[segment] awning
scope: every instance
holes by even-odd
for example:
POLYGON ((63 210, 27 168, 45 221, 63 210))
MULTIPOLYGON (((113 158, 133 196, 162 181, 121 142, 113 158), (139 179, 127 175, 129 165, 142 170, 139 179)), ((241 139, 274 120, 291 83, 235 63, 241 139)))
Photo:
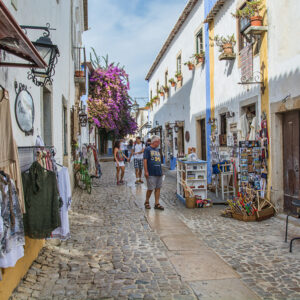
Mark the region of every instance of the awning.
POLYGON ((16 63, 0 62, 0 66, 21 67, 39 68, 43 68, 48 67, 46 63, 39 54, 35 47, 27 37, 23 31, 9 11, 3 3, 2 0, 0 0, 0 49, 19 57, 29 62, 27 63, 16 63))

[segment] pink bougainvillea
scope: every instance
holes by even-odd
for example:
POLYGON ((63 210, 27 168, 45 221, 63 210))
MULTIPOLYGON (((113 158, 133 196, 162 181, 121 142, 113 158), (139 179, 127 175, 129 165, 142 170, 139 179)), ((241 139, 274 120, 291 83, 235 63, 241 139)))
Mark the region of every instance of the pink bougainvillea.
POLYGON ((88 111, 89 121, 95 124, 98 128, 105 129, 108 133, 112 132, 117 136, 124 136, 128 134, 133 134, 137 129, 137 125, 134 119, 130 114, 130 110, 131 102, 128 94, 129 84, 128 76, 125 71, 112 64, 106 68, 99 68, 95 70, 90 78, 91 94, 88 100, 88 111))

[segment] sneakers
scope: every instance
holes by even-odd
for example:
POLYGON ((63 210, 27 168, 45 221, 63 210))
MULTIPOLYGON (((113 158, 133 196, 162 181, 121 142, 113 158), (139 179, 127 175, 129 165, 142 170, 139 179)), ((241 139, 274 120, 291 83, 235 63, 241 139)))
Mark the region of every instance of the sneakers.
POLYGON ((144 182, 141 178, 139 181, 140 183, 144 183, 144 182))
POLYGON ((135 183, 136 184, 140 183, 140 181, 138 180, 136 180, 135 183))

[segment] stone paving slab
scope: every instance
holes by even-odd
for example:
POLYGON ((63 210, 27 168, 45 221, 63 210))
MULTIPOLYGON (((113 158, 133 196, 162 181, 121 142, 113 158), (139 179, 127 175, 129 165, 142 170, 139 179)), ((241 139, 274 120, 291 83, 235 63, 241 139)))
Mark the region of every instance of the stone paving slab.
POLYGON ((180 234, 175 234, 162 237, 161 238, 164 243, 170 252, 171 251, 204 251, 208 249, 207 246, 194 235, 191 233, 187 233, 189 234, 178 235, 180 234))
POLYGON ((181 252, 174 254, 170 254, 170 260, 175 267, 178 273, 180 274, 184 281, 191 282, 191 281, 208 280, 226 279, 233 278, 239 278, 240 276, 227 264, 211 250, 207 249, 197 253, 193 252, 181 252))
POLYGON ((190 284, 197 296, 199 300, 257 300, 262 299, 244 285, 240 280, 236 279, 223 279, 219 280, 195 281, 190 283, 190 284))

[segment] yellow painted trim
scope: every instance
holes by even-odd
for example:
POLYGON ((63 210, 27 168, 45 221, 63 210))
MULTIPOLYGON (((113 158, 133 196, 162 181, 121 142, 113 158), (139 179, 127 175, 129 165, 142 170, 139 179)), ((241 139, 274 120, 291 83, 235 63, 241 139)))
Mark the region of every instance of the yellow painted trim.
MULTIPOLYGON (((210 42, 209 47, 210 68, 210 91, 211 109, 211 118, 213 118, 215 117, 215 113, 214 94, 214 42, 210 42)), ((209 41, 213 41, 214 37, 214 20, 212 20, 209 24, 209 41)))
MULTIPOLYGON (((267 119, 267 123, 269 140, 268 151, 269 155, 268 160, 268 174, 267 195, 270 200, 270 192, 272 184, 272 172, 271 149, 272 145, 271 134, 271 123, 270 125, 271 119, 270 114, 269 91, 268 68, 268 37, 266 31, 262 36, 262 41, 260 51, 260 69, 263 75, 263 79, 265 87, 264 94, 261 94, 261 111, 266 113, 267 119)), ((267 5, 266 0, 263 0, 264 10, 262 11, 264 19, 263 20, 264 25, 267 25, 267 10, 266 12, 267 5)))
POLYGON ((5 300, 9 299, 13 291, 18 285, 20 281, 24 276, 27 272, 33 262, 37 257, 40 251, 43 247, 45 242, 44 240, 39 240, 31 239, 25 236, 25 242, 24 257, 19 260, 13 268, 2 269, 2 281, 0 281, 0 299, 5 300))

